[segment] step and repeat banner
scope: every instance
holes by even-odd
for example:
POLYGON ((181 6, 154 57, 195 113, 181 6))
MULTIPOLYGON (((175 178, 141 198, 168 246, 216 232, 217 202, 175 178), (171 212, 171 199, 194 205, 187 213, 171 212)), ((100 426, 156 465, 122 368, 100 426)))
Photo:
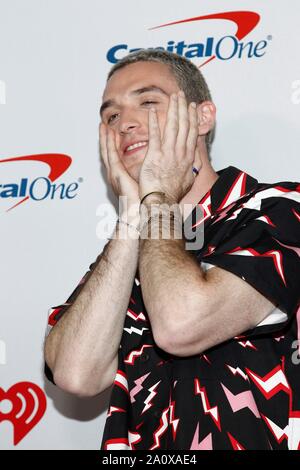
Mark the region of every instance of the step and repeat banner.
POLYGON ((299 26, 300 4, 297 0, 267 2, 260 0, 237 1, 195 0, 153 0, 147 3, 136 0, 107 2, 98 0, 0 0, 0 221, 1 237, 0 254, 0 449, 99 449, 111 390, 93 398, 81 399, 60 390, 43 377, 43 345, 49 307, 63 303, 107 242, 97 236, 100 204, 115 205, 114 195, 107 185, 99 154, 99 108, 107 74, 111 66, 131 51, 141 48, 162 48, 186 56, 200 67, 209 84, 217 110, 217 128, 211 156, 216 171, 233 164, 265 182, 299 179, 300 117, 300 72, 299 63, 300 33, 299 26))

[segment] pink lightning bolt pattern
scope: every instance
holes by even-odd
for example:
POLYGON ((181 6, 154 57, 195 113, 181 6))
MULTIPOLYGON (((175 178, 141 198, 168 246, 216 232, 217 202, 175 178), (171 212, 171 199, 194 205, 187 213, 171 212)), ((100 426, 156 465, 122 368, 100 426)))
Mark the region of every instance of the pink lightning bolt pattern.
MULTIPOLYGON (((298 182, 282 181, 274 183, 260 183, 256 178, 237 168, 230 166, 218 172, 218 179, 203 197, 185 222, 197 230, 204 230, 204 246, 191 252, 200 267, 211 265, 229 271, 248 283, 273 303, 274 308, 261 322, 248 331, 242 331, 235 337, 191 357, 172 356, 157 346, 143 299, 138 270, 135 276, 128 307, 124 315, 124 326, 118 356, 118 366, 112 389, 101 448, 109 450, 153 450, 176 449, 185 450, 300 450, 300 228, 300 186, 298 182)), ((63 304, 50 308, 49 332, 73 303, 101 256, 100 254, 71 295, 63 304)), ((52 373, 46 364, 45 370, 49 379, 53 381, 52 373)), ((221 318, 216 323, 216 328, 224 326, 221 318)), ((185 329, 181 337, 189 336, 185 329)), ((228 292, 227 296, 233 296, 236 292, 228 292)), ((185 314, 188 319, 188 309, 185 314)))

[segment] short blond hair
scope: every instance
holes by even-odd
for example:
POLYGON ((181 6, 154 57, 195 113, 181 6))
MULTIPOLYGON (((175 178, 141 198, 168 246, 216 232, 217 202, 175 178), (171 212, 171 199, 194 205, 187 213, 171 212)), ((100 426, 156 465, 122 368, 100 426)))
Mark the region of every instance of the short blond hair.
MULTIPOLYGON (((174 76, 178 85, 184 92, 189 103, 193 101, 199 104, 205 101, 212 101, 212 97, 205 78, 196 65, 186 58, 174 53, 163 50, 155 49, 142 49, 129 54, 117 62, 110 70, 107 79, 108 81, 116 71, 130 64, 143 61, 148 62, 159 62, 167 65, 174 76)), ((206 142, 208 153, 210 152, 210 148, 214 137, 215 129, 214 127, 206 136, 206 142)))

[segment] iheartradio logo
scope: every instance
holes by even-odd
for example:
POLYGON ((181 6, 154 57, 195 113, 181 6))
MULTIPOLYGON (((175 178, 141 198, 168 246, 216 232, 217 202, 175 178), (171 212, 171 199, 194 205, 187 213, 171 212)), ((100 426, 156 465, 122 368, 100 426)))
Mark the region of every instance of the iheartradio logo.
POLYGON ((6 393, 1 387, 0 390, 0 423, 6 420, 12 422, 14 429, 14 445, 16 445, 33 429, 43 416, 46 410, 47 403, 45 393, 40 387, 33 383, 29 382, 19 382, 11 387, 6 393), (1 411, 1 403, 6 405, 5 401, 11 407, 7 412, 1 411))

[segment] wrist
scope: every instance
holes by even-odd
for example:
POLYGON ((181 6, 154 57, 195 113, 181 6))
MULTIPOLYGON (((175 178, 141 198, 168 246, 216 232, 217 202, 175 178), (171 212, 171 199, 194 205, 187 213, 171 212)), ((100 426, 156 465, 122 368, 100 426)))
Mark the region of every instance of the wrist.
POLYGON ((119 219, 133 225, 138 226, 139 224, 140 218, 139 203, 137 203, 130 206, 130 205, 125 209, 120 211, 119 214, 119 219))
POLYGON ((138 224, 134 223, 129 223, 123 219, 119 218, 118 218, 117 222, 116 227, 117 238, 124 239, 131 239, 138 240, 140 237, 139 222, 138 224))
POLYGON ((151 205, 155 205, 164 204, 168 205, 177 204, 177 200, 176 199, 171 197, 165 193, 161 192, 152 192, 154 193, 149 193, 144 195, 141 199, 140 207, 142 206, 147 207, 151 207, 151 205))
MULTIPOLYGON (((142 204, 140 211, 140 225, 139 227, 141 238, 148 238, 148 227, 151 231, 151 226, 155 231, 162 223, 162 227, 165 233, 173 227, 175 231, 181 233, 182 229, 183 220, 182 215, 179 204, 175 203, 168 203, 164 200, 153 199, 147 204, 142 204), (146 237, 143 235, 146 233, 146 237)), ((168 235, 165 237, 168 238, 168 235)))

